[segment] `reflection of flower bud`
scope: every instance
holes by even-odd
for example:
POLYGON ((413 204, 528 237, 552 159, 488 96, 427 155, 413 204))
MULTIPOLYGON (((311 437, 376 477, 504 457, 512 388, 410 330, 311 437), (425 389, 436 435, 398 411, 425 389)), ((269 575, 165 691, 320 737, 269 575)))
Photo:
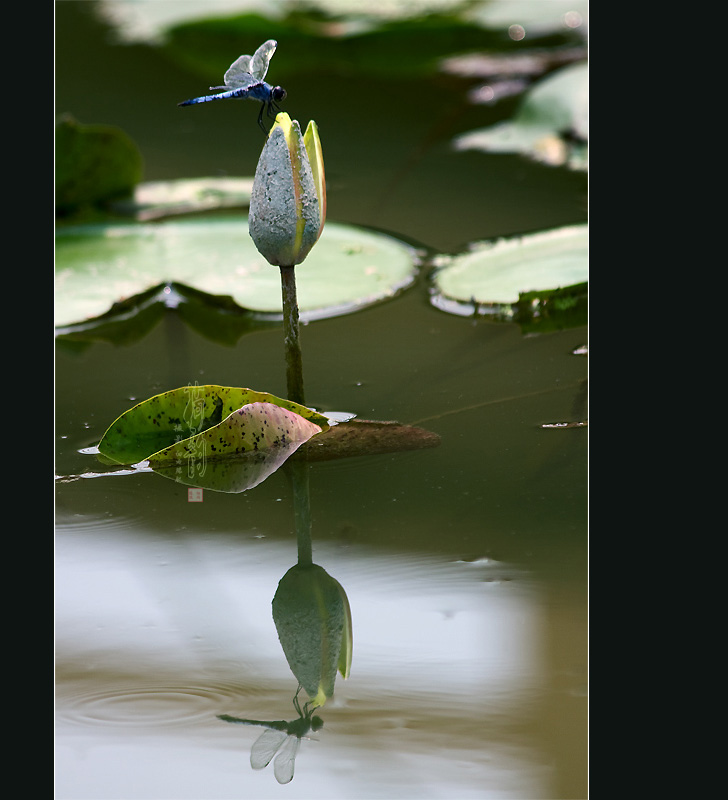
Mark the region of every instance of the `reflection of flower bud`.
POLYGON ((352 653, 352 632, 350 606, 342 586, 320 566, 313 564, 298 564, 290 569, 282 578, 272 602, 273 616, 280 641, 291 670, 312 700, 312 707, 323 705, 333 694, 337 669, 345 679, 349 676, 352 653))
POLYGON ((250 234, 259 252, 272 264, 278 266, 293 266, 302 262, 318 239, 323 229, 326 213, 326 194, 322 151, 316 124, 311 121, 302 137, 299 124, 285 113, 279 113, 263 149, 256 170, 250 202, 249 219, 250 234))

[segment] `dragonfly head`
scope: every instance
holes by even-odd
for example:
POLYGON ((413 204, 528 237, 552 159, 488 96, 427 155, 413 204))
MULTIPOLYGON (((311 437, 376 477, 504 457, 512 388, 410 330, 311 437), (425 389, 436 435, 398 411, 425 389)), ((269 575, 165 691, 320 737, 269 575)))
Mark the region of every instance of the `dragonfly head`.
POLYGON ((279 101, 285 99, 287 93, 283 88, 279 86, 274 86, 271 91, 272 97, 274 101, 279 101))
POLYGON ((315 732, 319 730, 323 727, 324 723, 323 719, 318 716, 313 716, 310 721, 311 726, 311 730, 315 732))

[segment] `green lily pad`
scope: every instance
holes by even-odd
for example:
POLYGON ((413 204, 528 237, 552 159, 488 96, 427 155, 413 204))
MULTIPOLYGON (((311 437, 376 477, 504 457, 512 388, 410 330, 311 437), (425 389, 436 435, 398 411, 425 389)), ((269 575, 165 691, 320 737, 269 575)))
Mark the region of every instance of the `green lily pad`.
MULTIPOLYGON (((245 452, 263 449, 282 437, 277 430, 270 439, 271 423, 263 416, 248 430, 232 430, 227 434, 225 424, 235 412, 251 404, 269 404, 293 413, 316 426, 318 432, 329 428, 327 418, 308 408, 267 393, 244 388, 209 385, 195 385, 177 388, 152 397, 127 410, 107 429, 98 445, 99 454, 110 461, 120 464, 133 464, 149 459, 151 466, 164 467, 185 457, 185 448, 195 448, 206 453, 206 460, 226 459, 245 452)), ((240 427, 241 418, 236 421, 240 427)))
POLYGON ((470 252, 448 259, 433 276, 434 292, 431 298, 432 304, 443 310, 462 315, 488 312, 512 315, 514 307, 526 293, 546 292, 583 283, 588 280, 588 225, 575 225, 529 235, 477 244, 470 252))
MULTIPOLYGON (((258 253, 248 234, 247 218, 242 215, 212 219, 190 219, 149 224, 139 223, 61 227, 56 233, 56 326, 68 326, 103 317, 116 305, 162 284, 179 283, 214 298, 228 298, 239 307, 278 320, 282 314, 280 273, 258 253)), ((296 268, 299 311, 303 321, 348 313, 390 297, 413 283, 417 270, 414 249, 391 237, 346 225, 328 222, 320 239, 305 262, 296 268)))
POLYGON ((249 206, 253 182, 253 178, 228 178, 201 178, 178 180, 146 182, 138 184, 134 189, 132 198, 112 204, 113 210, 117 213, 131 216, 138 221, 152 220, 177 215, 249 206))
POLYGON ((511 120, 456 137, 455 146, 458 150, 477 149, 492 152, 520 153, 533 159, 553 165, 567 164, 573 167, 586 168, 586 142, 588 138, 588 67, 584 61, 561 68, 537 83, 527 91, 522 102, 511 120))

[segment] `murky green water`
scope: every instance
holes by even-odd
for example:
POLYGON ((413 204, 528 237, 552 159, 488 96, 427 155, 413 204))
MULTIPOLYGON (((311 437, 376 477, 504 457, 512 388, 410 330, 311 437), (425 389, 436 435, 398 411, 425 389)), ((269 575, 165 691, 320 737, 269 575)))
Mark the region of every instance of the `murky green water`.
MULTIPOLYGON (((587 339, 586 328, 525 337, 517 326, 452 317, 430 307, 424 279, 402 296, 357 314, 312 323, 302 329, 307 402, 319 408, 354 412, 363 418, 418 424, 442 437, 438 448, 311 464, 309 473, 315 559, 345 588, 352 610, 354 651, 351 674, 320 713, 326 725, 300 746, 293 783, 279 787, 271 770, 252 771, 249 752, 260 730, 220 723, 218 713, 263 720, 292 719, 296 682, 283 655, 271 615, 271 602, 280 578, 296 560, 292 489, 282 471, 240 496, 206 492, 201 503, 188 502, 187 487, 153 474, 86 476, 59 482, 56 545, 56 793, 59 798, 390 798, 578 798, 586 796, 587 575, 586 428, 543 428, 544 423, 586 420, 586 357, 574 353, 587 339)), ((405 127, 386 100, 385 119, 377 122, 374 86, 356 104, 340 84, 333 94, 340 107, 330 112, 315 92, 290 112, 320 121, 330 182, 329 216, 342 221, 378 225, 438 249, 481 237, 583 220, 584 178, 506 158, 452 154, 441 141, 403 177, 395 175, 407 148, 405 127), (395 142, 390 164, 376 145, 376 168, 366 162, 380 123, 395 142), (348 132, 368 118, 371 129, 349 141, 336 135, 338 119, 348 132), (386 206, 381 193, 393 180, 400 197, 386 206)), ((253 109, 249 127, 225 127, 226 108, 212 118, 181 122, 174 103, 186 97, 189 80, 152 52, 112 47, 79 12, 78 3, 58 4, 58 103, 85 122, 113 122, 132 134, 146 155, 148 179, 216 173, 251 174, 259 150, 253 109), (221 131, 221 143, 209 144, 211 132, 221 131)), ((278 328, 245 336, 233 347, 218 346, 190 330, 171 311, 143 341, 122 348, 99 342, 79 351, 58 343, 56 361, 57 473, 65 477, 102 469, 83 449, 97 442, 109 423, 137 400, 192 382, 247 386, 285 396, 282 335, 278 328)), ((444 114, 443 103, 421 86, 409 102, 428 97, 430 115, 444 114)), ((302 98, 304 79, 288 95, 302 98)))

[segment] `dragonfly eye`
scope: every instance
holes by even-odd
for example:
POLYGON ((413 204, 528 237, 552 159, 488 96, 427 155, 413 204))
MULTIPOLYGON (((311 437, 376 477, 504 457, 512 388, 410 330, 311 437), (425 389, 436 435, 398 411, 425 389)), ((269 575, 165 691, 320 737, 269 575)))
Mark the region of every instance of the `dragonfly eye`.
POLYGON ((311 728, 314 732, 319 730, 323 727, 324 723, 323 719, 318 716, 313 716, 311 719, 311 728))
POLYGON ((287 93, 283 88, 279 86, 275 86, 272 90, 272 95, 274 100, 277 101, 285 99, 287 93))

